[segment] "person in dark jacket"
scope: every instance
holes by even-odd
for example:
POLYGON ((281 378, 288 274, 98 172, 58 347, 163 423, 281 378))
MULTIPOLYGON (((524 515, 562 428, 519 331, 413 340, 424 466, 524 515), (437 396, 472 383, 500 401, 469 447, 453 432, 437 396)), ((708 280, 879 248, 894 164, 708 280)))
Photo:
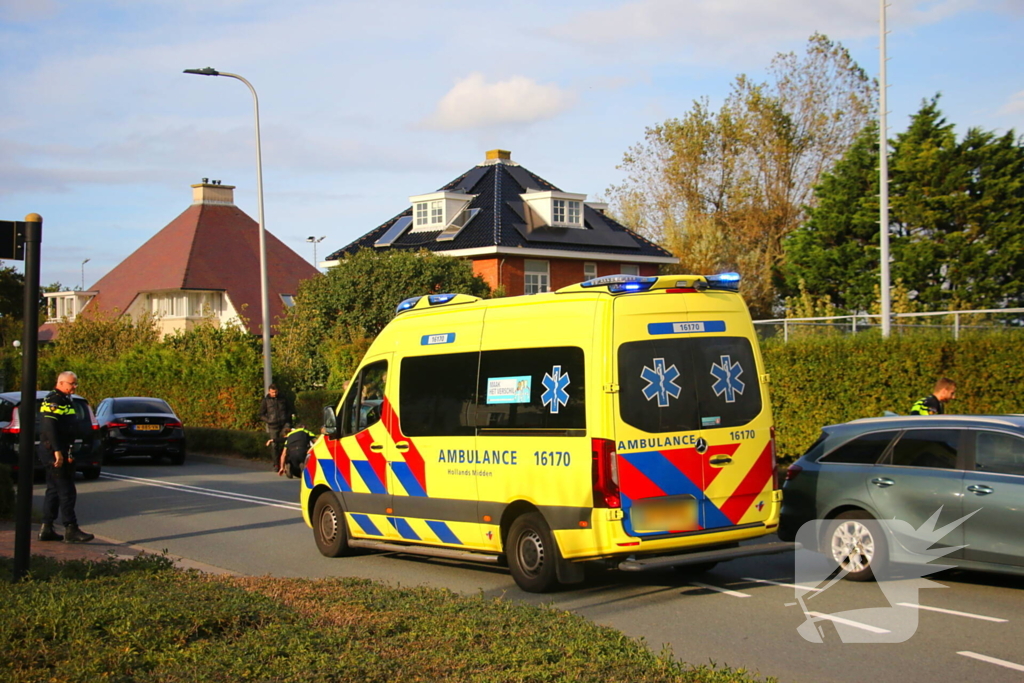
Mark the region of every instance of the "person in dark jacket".
POLYGON ((929 415, 944 414, 944 407, 947 402, 955 398, 956 388, 956 384, 951 379, 945 378, 940 378, 934 386, 932 394, 926 397, 920 399, 914 403, 910 410, 910 415, 929 415))
POLYGON ((285 440, 285 445, 281 452, 278 468, 278 476, 285 475, 289 478, 300 477, 306 456, 317 436, 301 424, 289 432, 285 440))
POLYGON ((75 470, 71 449, 76 437, 77 423, 72 395, 77 386, 77 376, 73 372, 65 371, 58 376, 56 388, 45 397, 40 407, 40 437, 37 456, 45 467, 46 487, 44 498, 41 529, 38 537, 40 541, 63 541, 67 543, 79 543, 91 541, 95 536, 81 530, 78 525, 75 509, 77 494, 74 478, 75 470), (57 534, 52 527, 59 513, 64 526, 65 535, 57 534))
POLYGON ((275 384, 270 384, 267 395, 263 398, 260 408, 260 419, 264 422, 268 438, 267 446, 271 446, 271 461, 276 467, 278 460, 278 455, 284 446, 286 436, 291 429, 291 424, 293 412, 293 407, 286 397, 282 396, 275 384))

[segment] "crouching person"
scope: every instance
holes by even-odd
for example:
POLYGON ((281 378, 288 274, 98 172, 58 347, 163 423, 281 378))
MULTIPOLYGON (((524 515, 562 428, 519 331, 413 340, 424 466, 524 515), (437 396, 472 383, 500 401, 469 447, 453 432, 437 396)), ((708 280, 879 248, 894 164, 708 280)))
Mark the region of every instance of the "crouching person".
POLYGON ((75 407, 71 397, 77 386, 77 378, 74 372, 65 371, 58 376, 56 388, 45 397, 40 408, 40 439, 37 455, 45 467, 46 486, 42 517, 42 526, 38 537, 40 541, 63 541, 68 544, 92 541, 95 535, 84 532, 79 528, 75 511, 77 495, 75 483, 75 466, 71 451, 75 438, 76 426, 75 407), (64 527, 64 535, 56 533, 52 527, 59 514, 64 527))
POLYGON ((278 470, 278 475, 285 475, 289 478, 295 478, 301 475, 306 456, 312 444, 316 440, 316 435, 301 424, 288 433, 285 440, 285 445, 281 452, 278 470))

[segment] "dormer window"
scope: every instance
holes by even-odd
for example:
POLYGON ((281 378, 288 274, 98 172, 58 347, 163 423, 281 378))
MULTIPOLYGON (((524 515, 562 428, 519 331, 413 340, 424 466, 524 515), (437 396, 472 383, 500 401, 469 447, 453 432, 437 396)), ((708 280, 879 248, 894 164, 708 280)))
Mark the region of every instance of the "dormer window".
POLYGON ((583 213, 583 204, 586 199, 586 194, 577 194, 555 191, 531 192, 520 195, 529 208, 540 220, 541 224, 553 227, 572 228, 584 228, 583 213))
POLYGON ((465 209, 475 196, 452 192, 443 191, 424 195, 413 196, 409 198, 413 206, 413 224, 411 232, 441 231, 445 228, 465 209))

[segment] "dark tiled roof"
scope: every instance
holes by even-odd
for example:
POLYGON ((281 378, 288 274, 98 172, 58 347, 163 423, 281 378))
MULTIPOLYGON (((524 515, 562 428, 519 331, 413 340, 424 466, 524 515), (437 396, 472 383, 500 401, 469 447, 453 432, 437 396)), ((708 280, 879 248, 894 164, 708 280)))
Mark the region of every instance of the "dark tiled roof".
MULTIPOLYGON (((480 213, 451 241, 435 241, 441 231, 419 232, 406 231, 389 248, 413 250, 424 249, 439 253, 496 246, 503 248, 527 248, 571 252, 607 253, 623 257, 672 257, 671 253, 631 231, 611 218, 589 207, 584 208, 585 231, 576 228, 528 230, 522 207, 523 201, 520 195, 528 191, 562 191, 554 185, 518 165, 496 163, 474 167, 438 190, 476 195, 468 207, 481 209, 480 213)), ((337 260, 362 248, 372 247, 401 217, 413 215, 410 206, 375 229, 326 257, 328 261, 337 260)))
MULTIPOLYGON (((249 333, 262 334, 258 223, 234 205, 193 204, 91 287, 97 294, 83 310, 83 316, 99 312, 125 312, 139 292, 188 289, 225 291, 236 310, 247 320, 249 333)), ((285 308, 279 294, 297 294, 300 280, 315 277, 319 271, 268 231, 266 235, 269 316, 272 326, 283 317, 285 308)))

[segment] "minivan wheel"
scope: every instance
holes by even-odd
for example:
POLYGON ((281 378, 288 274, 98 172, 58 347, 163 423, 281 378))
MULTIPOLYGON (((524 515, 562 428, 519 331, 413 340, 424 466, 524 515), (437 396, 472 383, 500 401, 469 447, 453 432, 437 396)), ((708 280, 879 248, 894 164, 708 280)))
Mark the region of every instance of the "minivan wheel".
POLYGON ((887 561, 887 550, 883 531, 877 521, 863 511, 851 510, 839 514, 828 527, 827 541, 826 545, 828 554, 840 567, 848 572, 844 578, 853 581, 867 581, 875 578, 874 570, 883 566, 887 561))
POLYGON ((312 522, 314 535, 317 546, 322 555, 329 557, 341 557, 349 552, 347 529, 343 510, 336 496, 331 492, 325 492, 317 498, 312 517, 312 522))
POLYGON ((517 585, 525 591, 536 593, 548 592, 559 585, 557 577, 557 550, 549 527, 540 513, 532 512, 519 516, 511 526, 506 543, 506 555, 510 571, 517 585))

